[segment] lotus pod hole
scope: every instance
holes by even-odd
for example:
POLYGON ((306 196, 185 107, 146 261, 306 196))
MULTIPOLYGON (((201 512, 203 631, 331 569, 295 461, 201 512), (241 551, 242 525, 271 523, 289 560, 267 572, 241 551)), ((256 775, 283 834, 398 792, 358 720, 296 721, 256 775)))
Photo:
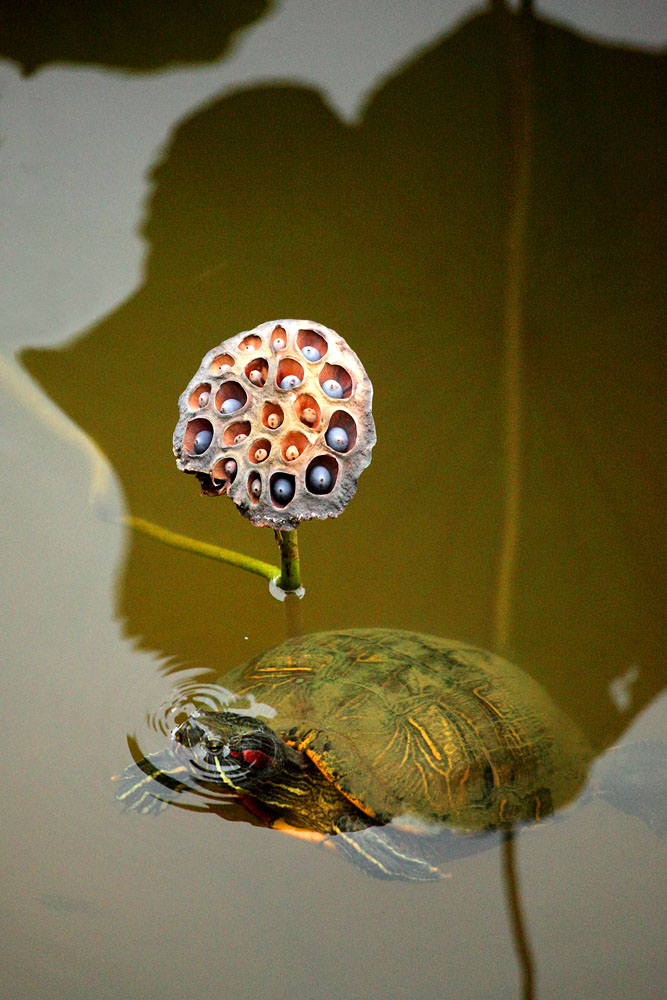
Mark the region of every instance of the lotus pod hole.
POLYGON ((324 495, 329 493, 334 489, 338 475, 338 463, 332 456, 324 454, 316 457, 312 460, 307 469, 305 478, 307 490, 317 495, 324 495))
POLYGON ((226 492, 229 484, 229 480, 225 470, 225 461, 221 458, 214 465, 210 475, 199 473, 197 474, 202 486, 202 493, 211 496, 218 496, 226 492))
POLYGON ((264 358, 260 358, 251 362, 246 366, 245 375, 252 384, 259 387, 263 386, 266 382, 268 371, 268 363, 264 358))
POLYGON ((329 364, 324 364, 321 368, 319 375, 320 384, 325 394, 331 398, 350 398, 354 387, 352 379, 348 371, 343 367, 339 365, 329 364))
POLYGON ((211 385, 207 383, 201 383, 192 392, 189 399, 189 406, 191 410, 201 409, 209 405, 211 385))
POLYGON ((226 468, 227 462, 223 459, 219 459, 212 468, 211 473, 212 479, 217 483, 226 483, 229 478, 226 468))
POLYGON ((276 380, 279 388, 285 390, 293 390, 302 384, 304 377, 304 368, 299 362, 294 359, 289 357, 285 357, 279 362, 277 372, 276 380))
POLYGON ((310 428, 319 426, 321 418, 321 408, 314 396, 307 394, 301 394, 294 404, 295 412, 300 421, 305 425, 310 428))
MULTIPOLYGON (((183 445, 185 449, 189 454, 198 456, 204 453, 209 447, 213 439, 214 434, 214 430, 210 421, 202 418, 197 418, 189 421, 185 430, 183 445)), ((198 471, 193 468, 192 471, 198 471)))
POLYGON ((252 353, 258 350, 261 346, 261 339, 254 334, 250 334, 243 339, 238 346, 238 349, 245 354, 252 353))
POLYGON ((295 477, 289 474, 279 473, 271 477, 270 493, 274 504, 279 507, 284 507, 288 505, 294 497, 295 491, 295 477))
POLYGON ((264 404, 261 413, 261 423, 269 429, 274 430, 281 426, 284 420, 284 414, 282 408, 276 403, 269 402, 264 404))
POLYGON ((323 359, 327 352, 328 346, 326 339, 315 330, 307 329, 302 329, 298 331, 296 339, 297 346, 307 361, 315 362, 323 359))
POLYGON ((245 391, 239 383, 231 380, 223 382, 215 397, 215 407, 223 414, 230 414, 243 408, 247 402, 248 397, 245 391))
POLYGON ((270 337, 271 348, 275 351, 283 351, 287 346, 287 332, 282 326, 278 325, 273 330, 270 337))
POLYGON ((208 372, 209 375, 218 376, 232 369, 234 365, 234 358, 229 354, 224 354, 215 357, 211 363, 208 372))
POLYGON ((271 442, 266 439, 258 439, 250 446, 248 453, 249 460, 254 463, 262 463, 269 457, 271 450, 271 442))
POLYGON ((268 525, 276 530, 294 529, 302 520, 338 516, 355 493, 359 475, 370 462, 376 435, 372 415, 372 386, 359 358, 342 337, 324 325, 302 320, 278 320, 232 336, 208 352, 179 400, 179 419, 174 434, 174 451, 179 469, 196 474, 204 493, 211 496, 228 495, 253 525, 268 525))
POLYGON ((355 447, 357 439, 357 429, 355 421, 351 414, 343 410, 337 410, 331 416, 328 427, 325 434, 325 440, 329 447, 338 452, 349 452, 355 447), (343 445, 339 446, 340 441, 343 445), (345 437, 347 440, 345 444, 345 437))
POLYGON ((308 438, 304 434, 299 431, 292 431, 287 433, 282 437, 281 446, 282 455, 284 460, 291 463, 300 457, 309 444, 308 438))
POLYGON ((250 422, 244 420, 231 423, 224 427, 222 434, 222 441, 223 447, 230 447, 238 444, 247 438, 251 431, 251 427, 250 422))

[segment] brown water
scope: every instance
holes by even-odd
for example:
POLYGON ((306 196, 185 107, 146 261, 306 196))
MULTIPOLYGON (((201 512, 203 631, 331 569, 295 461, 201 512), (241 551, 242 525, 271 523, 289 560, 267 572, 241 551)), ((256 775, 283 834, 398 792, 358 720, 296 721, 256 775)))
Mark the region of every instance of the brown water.
MULTIPOLYGON (((101 108, 125 99, 128 130, 154 135, 149 201, 137 210, 129 176, 124 232, 142 211, 143 273, 128 297, 104 285, 105 253, 114 275, 120 253, 94 235, 108 232, 114 210, 104 200, 62 248, 53 237, 102 166, 92 155, 66 174, 72 151, 49 157, 39 143, 50 114, 75 121, 91 69, 71 70, 58 106, 40 86, 9 108, 7 130, 27 133, 20 165, 10 162, 14 282, 26 288, 25 307, 8 316, 2 379, 4 567, 2 699, 6 756, 2 962, 7 996, 74 998, 201 996, 515 997, 521 991, 498 850, 455 862, 437 887, 375 883, 329 853, 260 828, 172 808, 154 820, 120 814, 108 778, 129 763, 128 732, 149 752, 165 745, 156 720, 180 683, 211 680, 285 637, 284 610, 256 577, 130 536, 116 521, 124 512, 273 561, 273 536, 241 520, 230 501, 199 498, 194 480, 177 473, 170 448, 177 398, 209 347, 264 320, 295 315, 321 321, 348 338, 373 379, 378 443, 354 501, 339 519, 300 529, 306 632, 341 626, 401 627, 502 649, 541 684, 601 754, 619 739, 664 739, 662 464, 664 321, 664 59, 598 43, 540 21, 525 32, 489 16, 478 16, 403 61, 371 97, 358 122, 344 122, 316 91, 291 83, 257 85, 216 96, 214 74, 205 80, 209 98, 170 118, 159 104, 137 124, 120 75, 97 69, 92 86, 101 108), (28 210, 44 182, 44 162, 63 183, 43 217, 28 210), (33 262, 20 239, 33 226, 40 249, 33 262)), ((523 915, 534 958, 537 997, 659 997, 664 977, 664 845, 646 823, 599 800, 518 836, 515 847, 523 915)), ((182 25, 166 32, 147 67, 123 45, 89 51, 53 46, 4 52, 30 66, 61 58, 135 70, 215 56, 236 19, 179 43, 182 25), (222 41, 213 55, 204 43, 214 29, 222 41)), ((127 156, 100 142, 96 149, 122 195, 127 156)), ((168 69, 135 79, 150 88, 168 69)))

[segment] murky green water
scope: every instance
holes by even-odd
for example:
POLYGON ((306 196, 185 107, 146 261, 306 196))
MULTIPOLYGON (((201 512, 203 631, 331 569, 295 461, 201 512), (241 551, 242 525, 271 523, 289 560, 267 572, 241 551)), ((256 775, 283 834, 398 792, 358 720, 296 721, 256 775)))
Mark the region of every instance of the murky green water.
MULTIPOLYGON (((13 61, 0 67, 6 217, 12 234, 2 271, 8 292, 2 346, 3 682, 6 761, 2 962, 8 996, 69 998, 207 996, 515 997, 521 992, 498 849, 453 862, 439 885, 383 884, 365 877, 334 854, 255 826, 173 808, 153 819, 121 814, 109 778, 129 764, 128 733, 148 753, 166 744, 158 724, 179 685, 205 684, 286 637, 284 610, 258 578, 130 536, 117 522, 124 512, 273 561, 272 534, 242 520, 229 500, 200 498, 194 480, 177 472, 170 449, 178 396, 210 346, 266 320, 295 315, 321 321, 348 338, 373 379, 378 442, 353 502, 339 519, 301 528, 304 630, 363 626, 405 628, 491 647, 498 641, 499 578, 508 483, 518 485, 504 652, 540 683, 600 755, 617 741, 664 740, 662 465, 664 314, 664 60, 651 52, 607 45, 541 21, 518 39, 509 26, 483 14, 444 31, 431 4, 400 32, 391 17, 372 34, 376 88, 356 118, 350 89, 336 88, 333 51, 361 93, 373 78, 348 16, 331 36, 289 4, 248 28, 218 63, 226 33, 264 12, 229 3, 226 24, 166 25, 145 63, 130 46, 127 23, 110 44, 81 45, 91 26, 26 28, 1 53, 39 71, 21 78, 13 61), (518 395, 506 368, 506 343, 515 334, 519 350, 518 395), (513 467, 504 445, 509 405, 521 461, 513 467), (308 86, 319 66, 330 100, 308 86)), ((650 780, 631 816, 598 799, 517 836, 516 864, 539 997, 659 997, 663 978, 664 841, 639 816, 653 794, 650 780)))

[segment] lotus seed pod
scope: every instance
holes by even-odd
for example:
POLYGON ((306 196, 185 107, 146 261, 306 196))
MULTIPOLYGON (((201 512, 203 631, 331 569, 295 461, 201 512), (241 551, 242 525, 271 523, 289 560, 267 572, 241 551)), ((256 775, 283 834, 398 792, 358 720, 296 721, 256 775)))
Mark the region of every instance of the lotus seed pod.
POLYGON ((180 417, 174 433, 174 449, 179 469, 196 474, 206 495, 228 495, 252 523, 285 530, 295 528, 302 520, 337 516, 354 495, 360 473, 369 464, 376 435, 371 411, 372 386, 358 356, 338 334, 321 324, 295 320, 279 320, 236 335, 209 351, 179 401, 180 417), (197 412, 208 391, 205 415, 197 412), (226 478, 221 486, 222 469, 226 478))

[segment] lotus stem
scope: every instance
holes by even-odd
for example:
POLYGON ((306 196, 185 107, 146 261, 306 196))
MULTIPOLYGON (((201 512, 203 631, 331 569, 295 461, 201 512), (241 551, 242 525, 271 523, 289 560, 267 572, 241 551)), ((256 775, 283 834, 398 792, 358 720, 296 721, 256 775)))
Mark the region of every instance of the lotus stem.
MULTIPOLYGON (((175 533, 144 519, 132 516, 128 516, 121 519, 123 523, 127 525, 136 531, 142 533, 167 546, 226 563, 263 577, 269 581, 273 580, 281 574, 279 567, 212 544, 199 541, 186 536, 175 533)), ((298 551, 296 561, 296 571, 298 577, 298 551)), ((288 533, 296 535, 295 531, 288 533)), ((296 551, 296 539, 294 545, 296 551)))
POLYGON ((280 576, 276 584, 287 593, 300 590, 301 586, 300 566, 299 559, 297 529, 291 530, 276 531, 275 533, 281 556, 281 563, 280 576))

